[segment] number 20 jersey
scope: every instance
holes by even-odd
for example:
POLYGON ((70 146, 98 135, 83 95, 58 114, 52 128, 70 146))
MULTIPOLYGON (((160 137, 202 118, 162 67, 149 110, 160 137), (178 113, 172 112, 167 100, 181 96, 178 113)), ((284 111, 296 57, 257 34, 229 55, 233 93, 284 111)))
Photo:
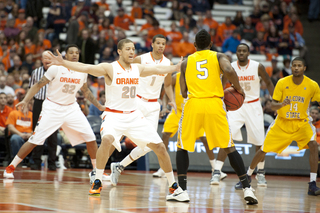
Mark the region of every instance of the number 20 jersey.
POLYGON ((113 70, 113 79, 111 85, 106 85, 105 89, 105 93, 106 99, 105 106, 110 109, 124 111, 132 111, 137 109, 136 92, 139 85, 140 72, 138 66, 132 63, 129 70, 125 70, 118 61, 116 61, 111 63, 113 70))
POLYGON ((245 101, 247 102, 255 100, 259 98, 260 96, 260 81, 258 73, 259 62, 254 61, 249 59, 248 64, 244 67, 240 67, 238 60, 230 64, 232 65, 238 76, 239 80, 239 82, 245 93, 245 101))
POLYGON ((61 105, 68 105, 74 103, 76 100, 76 93, 83 85, 87 80, 87 74, 74 71, 66 68, 62 66, 56 66, 52 65, 54 66, 50 66, 44 75, 50 82, 48 87, 46 96, 48 100, 61 105))

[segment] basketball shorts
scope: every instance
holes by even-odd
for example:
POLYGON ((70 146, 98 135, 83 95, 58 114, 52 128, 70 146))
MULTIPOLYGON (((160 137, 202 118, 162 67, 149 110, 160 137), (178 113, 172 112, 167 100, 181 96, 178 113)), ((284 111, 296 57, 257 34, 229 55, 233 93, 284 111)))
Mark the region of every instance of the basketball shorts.
POLYGON ((204 98, 200 99, 196 98, 190 98, 185 104, 179 124, 178 139, 177 146, 182 149, 192 152, 194 151, 194 146, 200 130, 203 128, 206 134, 208 145, 210 150, 216 147, 225 148, 234 146, 227 118, 224 104, 222 98, 204 98))
POLYGON ((42 110, 40 114, 39 119, 34 132, 32 136, 29 138, 28 142, 38 145, 43 145, 44 141, 54 132, 61 127, 65 133, 71 144, 73 146, 80 144, 84 142, 89 142, 97 140, 87 119, 76 102, 72 104, 67 106, 63 106, 47 100, 43 102, 42 110))
POLYGON ((120 153, 121 149, 120 143, 119 141, 123 134, 129 138, 138 146, 145 151, 149 149, 146 145, 150 143, 162 143, 162 141, 154 127, 150 125, 149 121, 145 118, 140 110, 137 110, 133 112, 128 114, 121 113, 105 112, 102 115, 103 121, 100 132, 102 138, 107 135, 110 135, 114 137, 113 145, 120 153))
MULTIPOLYGON (((177 115, 173 109, 167 117, 163 126, 163 131, 161 132, 172 133, 170 136, 171 137, 173 137, 176 133, 177 132, 179 127, 179 123, 182 113, 182 111, 178 110, 177 113, 177 115)), ((198 134, 197 137, 198 138, 203 137, 205 136, 204 129, 201 129, 198 134)))
POLYGON ((160 110, 160 106, 159 102, 147 102, 137 97, 138 107, 138 108, 149 123, 153 126, 156 131, 158 127, 158 126, 160 110))
POLYGON ((308 149, 308 143, 311 141, 316 140, 316 128, 312 124, 312 123, 309 119, 301 120, 290 120, 282 118, 278 116, 274 122, 269 126, 264 143, 262 147, 262 151, 267 152, 271 152, 280 153, 294 141, 296 141, 299 148, 299 150, 304 149, 308 149))
POLYGON ((253 144, 257 146, 262 146, 265 136, 265 134, 263 112, 260 101, 250 103, 244 103, 238 110, 234 111, 228 111, 227 113, 228 119, 232 134, 232 139, 238 141, 242 141, 243 139, 241 132, 241 127, 245 124, 247 135, 247 142, 253 144))

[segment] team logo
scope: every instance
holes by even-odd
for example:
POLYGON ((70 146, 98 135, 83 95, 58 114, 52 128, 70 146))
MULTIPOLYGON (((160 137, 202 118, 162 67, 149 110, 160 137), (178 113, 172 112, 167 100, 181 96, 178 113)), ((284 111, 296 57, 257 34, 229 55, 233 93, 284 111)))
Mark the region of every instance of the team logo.
POLYGON ((285 89, 289 89, 288 85, 285 89))
POLYGON ((304 87, 304 90, 306 90, 306 87, 304 87))

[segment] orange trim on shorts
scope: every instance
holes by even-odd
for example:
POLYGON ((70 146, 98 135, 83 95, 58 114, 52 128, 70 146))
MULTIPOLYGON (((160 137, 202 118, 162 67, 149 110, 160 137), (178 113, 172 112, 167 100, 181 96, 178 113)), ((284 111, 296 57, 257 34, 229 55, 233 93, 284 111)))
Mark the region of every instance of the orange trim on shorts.
POLYGON ((107 108, 104 110, 108 112, 119 113, 128 114, 133 112, 136 110, 130 111, 121 111, 108 108, 107 108))
POLYGON ((143 101, 150 102, 156 102, 159 100, 157 99, 147 99, 137 94, 137 97, 143 100, 143 101))
POLYGON ((245 102, 246 103, 251 103, 256 102, 260 100, 258 97, 257 99, 255 99, 251 101, 245 102))
POLYGON ((63 105, 64 104, 60 104, 56 102, 52 101, 48 98, 46 99, 54 103, 62 106, 66 106, 74 104, 74 102, 69 104, 63 105))

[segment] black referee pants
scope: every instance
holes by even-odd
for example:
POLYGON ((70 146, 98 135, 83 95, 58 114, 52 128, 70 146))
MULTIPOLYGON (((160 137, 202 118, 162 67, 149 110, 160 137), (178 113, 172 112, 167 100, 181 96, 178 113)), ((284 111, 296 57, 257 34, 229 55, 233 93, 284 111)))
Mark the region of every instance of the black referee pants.
MULTIPOLYGON (((48 158, 48 166, 53 166, 55 167, 56 154, 57 144, 57 137, 58 129, 57 131, 47 138, 48 158)), ((33 130, 34 130, 37 124, 42 107, 43 100, 34 99, 33 112, 33 130)), ((37 145, 33 150, 32 155, 35 165, 41 169, 41 154, 42 156, 44 150, 44 146, 42 145, 37 145)))

